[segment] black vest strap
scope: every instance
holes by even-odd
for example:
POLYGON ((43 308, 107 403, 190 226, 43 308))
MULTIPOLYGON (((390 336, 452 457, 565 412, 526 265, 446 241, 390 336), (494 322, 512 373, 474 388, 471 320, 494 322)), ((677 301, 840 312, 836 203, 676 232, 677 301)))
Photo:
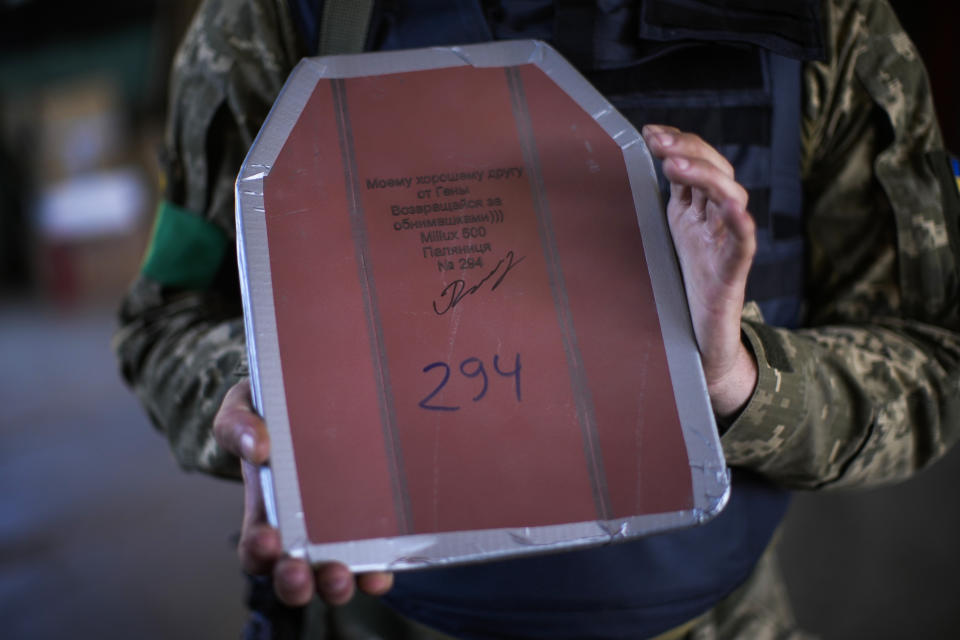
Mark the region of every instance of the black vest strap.
POLYGON ((773 54, 770 58, 772 91, 774 104, 772 123, 771 192, 769 207, 771 214, 771 230, 774 240, 796 238, 801 235, 802 191, 799 180, 801 157, 801 138, 798 123, 802 122, 801 105, 801 62, 773 54))
POLYGON ((767 322, 781 326, 796 327, 804 311, 802 302, 805 283, 805 245, 802 213, 803 197, 800 177, 801 151, 801 134, 799 124, 802 120, 801 107, 801 61, 773 54, 768 54, 773 102, 771 129, 771 145, 768 213, 769 219, 766 228, 758 237, 758 252, 748 285, 748 295, 757 301, 767 322))
POLYGON ((721 41, 749 43, 779 54, 802 60, 824 59, 825 50, 819 0, 686 0, 643 0, 639 34, 642 39, 663 40, 688 39, 717 42, 721 41))

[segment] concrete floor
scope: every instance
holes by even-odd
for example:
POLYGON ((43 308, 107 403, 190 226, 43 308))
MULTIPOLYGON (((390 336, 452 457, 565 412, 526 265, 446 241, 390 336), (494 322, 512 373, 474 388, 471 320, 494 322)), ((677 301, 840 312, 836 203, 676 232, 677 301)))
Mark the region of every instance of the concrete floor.
POLYGON ((161 639, 186 638, 238 638, 242 624, 242 582, 230 537, 239 525, 241 495, 237 485, 181 472, 131 394, 120 383, 109 347, 113 323, 110 309, 101 308, 68 313, 20 305, 0 312, 0 450, 0 637, 12 639, 114 638, 161 639))
MULTIPOLYGON (((67 312, 29 304, 0 306, 0 511, 0 637, 13 639, 106 638, 168 639, 173 638, 237 638, 242 624, 242 585, 231 541, 240 517, 240 495, 237 485, 180 472, 132 396, 119 382, 108 346, 112 328, 112 309, 101 307, 67 312)), ((852 494, 801 495, 796 499, 783 536, 783 561, 800 621, 826 639, 960 638, 960 450, 944 461, 908 483, 882 490, 852 494)))

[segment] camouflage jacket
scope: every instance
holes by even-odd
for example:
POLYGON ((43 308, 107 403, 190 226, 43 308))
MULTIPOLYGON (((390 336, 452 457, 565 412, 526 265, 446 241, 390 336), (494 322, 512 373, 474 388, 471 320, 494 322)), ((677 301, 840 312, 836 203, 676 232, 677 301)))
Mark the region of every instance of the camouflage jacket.
MULTIPOLYGON (((831 0, 824 4, 830 50, 827 61, 806 64, 804 72, 803 166, 808 263, 808 311, 804 330, 786 331, 765 325, 751 304, 744 313, 743 332, 758 359, 760 375, 752 400, 721 438, 729 464, 749 467, 790 488, 861 485, 898 479, 941 456, 960 431, 960 285, 957 191, 949 174, 923 64, 886 3, 866 0, 831 0)), ((238 168, 290 70, 306 51, 281 0, 209 0, 202 5, 174 61, 165 158, 165 200, 180 218, 204 227, 208 244, 153 247, 180 257, 203 250, 218 257, 209 273, 162 282, 148 268, 131 287, 122 305, 115 346, 124 375, 184 467, 234 476, 238 465, 215 444, 209 426, 226 390, 247 371, 235 260, 228 258, 235 237, 233 185, 238 168)))
MULTIPOLYGON (((826 62, 807 63, 804 72, 803 167, 808 255, 808 311, 804 329, 790 332, 765 325, 751 304, 744 313, 743 331, 759 362, 759 381, 750 403, 721 438, 729 464, 749 467, 790 488, 860 485, 898 479, 942 455, 960 430, 960 283, 957 191, 949 176, 926 76, 916 51, 886 3, 866 0, 830 0, 825 5, 830 51, 826 62)), ((219 449, 211 436, 211 420, 226 390, 247 371, 236 265, 230 257, 235 236, 233 186, 237 170, 290 70, 306 51, 281 0, 209 0, 202 5, 176 57, 172 74, 165 163, 165 200, 180 218, 203 227, 208 243, 160 248, 177 256, 204 251, 218 257, 206 274, 161 283, 147 267, 124 299, 115 346, 124 375, 185 468, 236 476, 237 463, 219 449)))
MULTIPOLYGON (((750 402, 721 438, 729 464, 752 468, 785 487, 796 488, 859 486, 897 480, 938 459, 960 435, 960 196, 949 172, 922 62, 886 2, 871 0, 824 0, 829 58, 804 67, 803 168, 809 291, 804 329, 789 331, 765 325, 755 305, 746 305, 742 332, 758 359, 759 381, 750 402)), ((166 145, 163 215, 192 230, 189 243, 157 231, 143 274, 132 284, 120 311, 120 327, 114 342, 123 373, 184 468, 238 477, 238 463, 215 445, 210 422, 228 388, 246 374, 246 353, 237 273, 232 246, 235 239, 233 185, 240 165, 290 70, 307 51, 291 21, 284 0, 205 0, 175 58, 166 145), (177 273, 155 267, 198 252, 208 256, 203 269, 177 273)), ((766 559, 742 594, 716 607, 693 634, 700 639, 734 636, 772 637, 783 624, 776 619, 784 600, 766 559)))

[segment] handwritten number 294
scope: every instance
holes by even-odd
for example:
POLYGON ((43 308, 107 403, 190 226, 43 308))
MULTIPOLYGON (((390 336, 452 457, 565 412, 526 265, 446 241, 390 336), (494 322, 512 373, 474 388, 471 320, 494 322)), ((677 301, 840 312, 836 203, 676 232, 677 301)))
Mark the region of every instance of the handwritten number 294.
MULTIPOLYGON (((425 397, 418 403, 424 409, 438 411, 457 411, 462 407, 448 405, 432 404, 431 400, 447 385, 451 376, 451 367, 445 362, 439 361, 430 364, 423 368, 423 372, 427 373, 435 369, 441 369, 443 375, 438 385, 425 397)), ((479 390, 471 400, 477 402, 484 398, 487 393, 490 381, 489 376, 482 360, 475 357, 464 359, 459 365, 459 373, 466 378, 478 378, 481 383, 479 390)), ((520 354, 518 353, 515 358, 513 370, 505 371, 500 366, 499 356, 493 355, 493 369, 495 373, 504 378, 514 378, 514 391, 518 402, 522 400, 521 391, 521 368, 520 354)))

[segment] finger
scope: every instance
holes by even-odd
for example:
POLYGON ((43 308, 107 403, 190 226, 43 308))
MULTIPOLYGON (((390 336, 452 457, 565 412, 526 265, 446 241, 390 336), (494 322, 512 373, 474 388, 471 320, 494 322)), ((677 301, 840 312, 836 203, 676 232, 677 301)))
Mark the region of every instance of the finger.
POLYGON ((354 576, 347 567, 340 563, 329 563, 316 568, 316 583, 319 594, 323 600, 333 605, 339 605, 344 604, 350 600, 354 593, 354 576))
POLYGON ((719 169, 730 177, 734 178, 734 169, 730 162, 714 147, 695 134, 681 131, 675 128, 662 125, 648 125, 643 128, 644 138, 654 156, 663 160, 673 157, 685 157, 691 160, 703 160, 715 165, 719 169))
POLYGON ((280 537, 277 530, 265 523, 248 526, 243 528, 238 548, 238 554, 244 571, 252 575, 267 575, 277 563, 281 560, 283 553, 280 537))
POLYGON ((244 489, 244 506, 240 539, 238 545, 238 554, 243 570, 251 575, 266 575, 270 573, 283 556, 282 542, 278 530, 268 524, 259 476, 259 468, 246 460, 241 460, 244 489))
MULTIPOLYGON (((729 285, 739 283, 744 284, 755 254, 756 247, 755 226, 752 218, 749 213, 737 207, 727 206, 716 206, 711 203, 708 207, 706 222, 700 226, 706 241, 714 245, 721 259, 712 272, 714 277, 729 285)), ((736 314, 738 324, 742 300, 737 306, 736 314)), ((743 293, 742 286, 736 286, 739 293, 743 293)))
POLYGON ((692 189, 685 185, 674 182, 670 182, 670 203, 685 208, 690 206, 692 202, 692 189))
POLYGON ((289 606, 305 606, 313 596, 314 592, 313 577, 308 564, 304 560, 288 557, 284 557, 276 563, 273 572, 273 579, 274 589, 278 598, 285 604, 289 606))
POLYGON ((720 220, 719 225, 723 227, 723 232, 733 236, 736 242, 726 243, 725 247, 732 259, 729 265, 739 265, 732 270, 735 277, 745 277, 748 271, 756 250, 756 226, 753 218, 748 211, 729 202, 716 209, 717 215, 720 220))
POLYGON ((215 439, 226 450, 255 464, 264 464, 269 458, 269 438, 265 423, 253 409, 249 381, 243 380, 232 387, 225 396, 214 419, 213 428, 215 439))
POLYGON ((392 588, 394 580, 393 573, 385 572, 372 572, 361 574, 357 577, 357 583, 360 590, 370 595, 378 596, 386 593, 392 588))
POLYGON ((734 174, 733 166, 719 151, 696 134, 682 131, 676 128, 662 125, 646 125, 644 129, 644 137, 654 155, 661 159, 673 157, 683 157, 704 160, 713 164, 732 178, 734 174))
POLYGON ((244 501, 243 526, 250 526, 267 522, 266 510, 259 473, 259 467, 247 461, 241 459, 241 469, 244 488, 244 501))
POLYGON ((718 205, 723 205, 729 201, 729 206, 745 209, 748 201, 748 195, 745 189, 728 174, 717 167, 709 161, 680 157, 665 160, 663 164, 664 174, 670 182, 704 191, 708 199, 718 205))
POLYGON ((706 215, 707 207, 707 193, 701 189, 692 189, 692 198, 691 205, 700 215, 706 215))
POLYGON ((748 246, 755 245, 756 235, 756 226, 755 221, 751 214, 745 208, 734 202, 728 201, 722 206, 720 210, 729 230, 741 241, 748 246))

